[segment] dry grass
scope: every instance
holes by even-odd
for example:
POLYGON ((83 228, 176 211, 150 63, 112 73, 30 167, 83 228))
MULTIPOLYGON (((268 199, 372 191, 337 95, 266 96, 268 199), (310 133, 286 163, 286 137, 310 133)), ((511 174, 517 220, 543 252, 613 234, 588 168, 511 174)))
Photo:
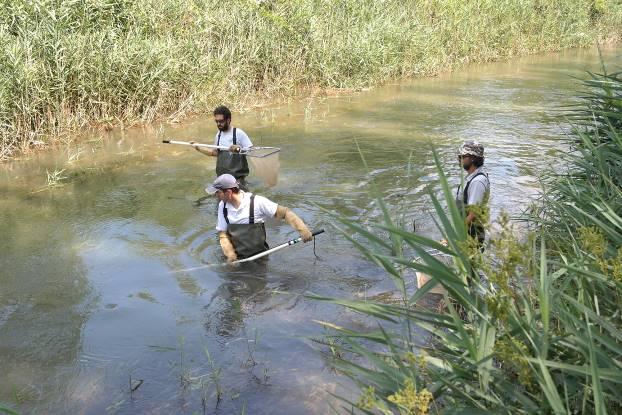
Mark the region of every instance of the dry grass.
POLYGON ((166 0, 87 0, 83 1, 29 0, 0 0, 0 159, 10 158, 34 140, 46 141, 62 139, 85 126, 106 129, 165 118, 180 120, 189 114, 209 111, 215 104, 224 102, 237 109, 255 102, 321 89, 333 90, 363 88, 395 78, 428 75, 469 63, 495 60, 513 56, 591 44, 597 39, 618 38, 622 24, 622 7, 606 0, 561 0, 557 2, 506 0, 484 0, 464 2, 453 0, 270 0, 266 1, 234 0, 225 2, 166 0))

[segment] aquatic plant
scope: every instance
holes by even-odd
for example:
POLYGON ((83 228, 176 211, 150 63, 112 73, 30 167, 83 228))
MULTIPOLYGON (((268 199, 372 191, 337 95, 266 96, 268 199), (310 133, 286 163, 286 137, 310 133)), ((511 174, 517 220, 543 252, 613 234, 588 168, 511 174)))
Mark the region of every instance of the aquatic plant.
POLYGON ((166 117, 176 121, 189 113, 209 111, 217 103, 228 103, 239 109, 265 99, 296 94, 309 88, 361 88, 394 78, 433 74, 472 62, 482 62, 538 52, 592 44, 597 39, 619 38, 622 25, 622 6, 614 0, 494 1, 463 2, 455 0, 337 0, 333 1, 295 0, 264 1, 234 0, 225 2, 164 0, 106 0, 71 2, 44 0, 1 0, 0 11, 0 160, 9 157, 35 139, 59 138, 86 126, 99 127, 105 130, 166 117))
POLYGON ((222 386, 221 384, 222 368, 218 367, 215 362, 208 349, 207 346, 204 349, 204 351, 206 356, 211 370, 209 376, 211 380, 215 386, 216 390, 216 397, 217 399, 216 404, 217 408, 222 398, 223 392, 222 386))
POLYGON ((1 403, 0 404, 0 413, 8 415, 19 415, 18 412, 17 412, 13 410, 1 403))
POLYGON ((259 336, 258 329, 254 329, 254 339, 246 338, 246 343, 247 347, 248 357, 245 363, 245 365, 252 367, 257 365, 255 358, 255 354, 258 346, 259 336))
POLYGON ((51 172, 47 170, 46 169, 47 181, 47 187, 51 188, 52 187, 58 187, 63 185, 63 183, 62 183, 67 177, 63 175, 65 171, 65 169, 57 169, 51 172))
POLYGON ((622 76, 596 73, 584 84, 587 88, 582 105, 569 113, 575 124, 565 138, 575 151, 560 156, 566 165, 565 171, 547 174, 541 207, 529 219, 537 228, 519 242, 506 216, 500 219, 501 232, 496 232, 484 254, 471 245, 440 164, 436 159, 446 210, 435 194, 430 195, 440 230, 448 242, 447 246, 395 226, 389 217, 369 228, 339 217, 345 234, 372 261, 384 269, 406 301, 400 305, 312 296, 318 300, 333 302, 378 320, 379 329, 363 333, 324 323, 341 342, 333 342, 335 367, 356 381, 362 392, 357 402, 344 399, 348 410, 354 408, 363 413, 504 413, 508 414, 575 413, 619 413, 622 409, 622 286, 620 271, 622 267, 622 196, 619 184, 622 156, 622 132, 620 127, 622 76), (438 283, 447 291, 441 311, 423 307, 419 301, 438 283), (432 280, 409 296, 404 288, 409 269, 425 272, 432 280), (430 248, 451 258, 451 264, 440 261, 430 248), (411 326, 418 328, 419 341, 413 339, 411 326), (389 241, 400 241, 405 249, 396 249, 389 241), (607 99, 607 109, 598 109, 603 99, 607 99), (413 254, 420 256, 420 261, 412 261, 413 254))

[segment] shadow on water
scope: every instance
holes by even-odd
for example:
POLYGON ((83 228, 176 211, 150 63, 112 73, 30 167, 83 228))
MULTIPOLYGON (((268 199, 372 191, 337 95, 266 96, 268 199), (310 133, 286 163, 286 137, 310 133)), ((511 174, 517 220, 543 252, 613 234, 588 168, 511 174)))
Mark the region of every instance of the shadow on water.
MULTIPOLYGON (((310 244, 298 244, 273 254, 268 261, 238 267, 205 265, 223 263, 215 227, 216 201, 202 190, 214 176, 215 161, 187 148, 161 145, 162 136, 183 140, 201 137, 209 143, 216 132, 209 116, 182 124, 91 135, 74 145, 0 167, 0 375, 0 400, 26 413, 212 413, 293 414, 326 413, 334 392, 356 400, 353 386, 333 371, 322 347, 310 340, 325 333, 314 321, 328 321, 362 331, 374 328, 376 323, 341 308, 306 300, 303 293, 390 301, 393 284, 332 227, 333 219, 322 208, 367 224, 383 215, 369 195, 378 189, 396 219, 410 230, 414 221, 420 234, 437 238, 426 189, 439 190, 430 150, 435 146, 454 184, 459 180, 454 150, 463 139, 479 138, 485 143, 493 193, 491 201, 493 217, 503 208, 517 214, 538 191, 537 175, 562 149, 555 140, 561 129, 553 117, 560 101, 567 104, 577 85, 567 75, 581 76, 581 70, 598 68, 598 55, 592 50, 526 58, 505 63, 478 66, 436 78, 408 81, 349 96, 313 98, 234 115, 234 123, 244 129, 256 144, 281 147, 279 184, 269 189, 251 175, 252 190, 294 210, 310 227, 328 230, 317 238, 317 259, 310 244), (357 147, 361 149, 369 168, 363 167, 357 147)), ((272 246, 297 236, 286 224, 268 223, 268 242, 272 246)), ((606 59, 615 59, 619 51, 605 51, 606 59)))

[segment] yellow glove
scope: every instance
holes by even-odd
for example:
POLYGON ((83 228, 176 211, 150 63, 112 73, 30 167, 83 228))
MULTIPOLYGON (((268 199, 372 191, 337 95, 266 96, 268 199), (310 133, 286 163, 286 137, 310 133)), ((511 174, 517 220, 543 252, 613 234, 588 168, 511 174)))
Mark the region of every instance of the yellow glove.
POLYGON ((229 147, 229 151, 235 153, 239 153, 241 151, 241 147, 238 145, 232 145, 229 147))
POLYGON ((218 234, 220 243, 223 253, 226 257, 229 263, 233 262, 237 260, 237 255, 235 251, 234 247, 229 236, 226 232, 219 232, 218 234))
POLYGON ((281 206, 277 206, 277 210, 275 216, 277 219, 282 219, 289 225, 297 231, 298 231, 304 242, 312 241, 313 237, 311 232, 302 220, 292 211, 286 207, 281 206))

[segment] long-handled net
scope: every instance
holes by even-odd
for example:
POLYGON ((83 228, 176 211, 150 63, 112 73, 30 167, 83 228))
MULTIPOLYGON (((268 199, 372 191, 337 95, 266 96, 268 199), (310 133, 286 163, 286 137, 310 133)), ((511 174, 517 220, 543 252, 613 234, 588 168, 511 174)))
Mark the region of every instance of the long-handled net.
MULTIPOLYGON (((245 155, 250 162, 253 175, 261 178, 267 187, 272 187, 276 185, 278 181, 278 177, 280 166, 280 162, 279 158, 280 148, 276 147, 257 147, 240 148, 240 154, 245 155)), ((171 140, 163 140, 163 143, 185 145, 197 147, 213 148, 226 151, 230 147, 212 145, 194 142, 171 140)))
POLYGON ((272 187, 276 185, 278 181, 278 176, 280 169, 280 165, 279 152, 276 152, 263 157, 248 157, 251 167, 251 174, 261 178, 267 187, 272 187))

